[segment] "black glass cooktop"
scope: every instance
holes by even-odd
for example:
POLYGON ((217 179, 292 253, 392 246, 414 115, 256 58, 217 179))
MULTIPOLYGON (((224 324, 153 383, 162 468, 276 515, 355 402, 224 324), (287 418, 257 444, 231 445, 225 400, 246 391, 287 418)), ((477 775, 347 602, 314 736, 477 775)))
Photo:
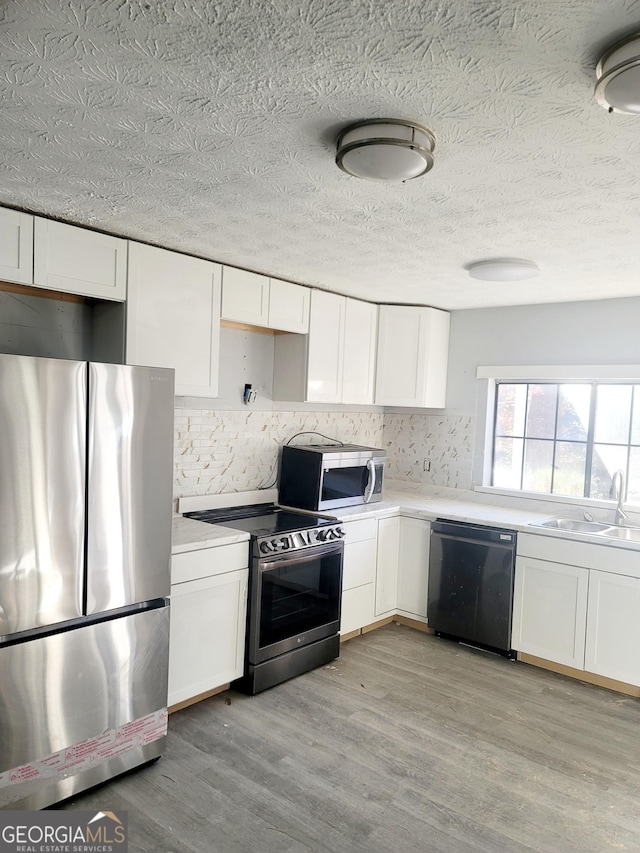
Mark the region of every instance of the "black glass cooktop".
POLYGON ((195 520, 214 524, 218 524, 248 532, 253 536, 260 537, 321 527, 335 523, 338 519, 325 516, 303 513, 281 508, 273 504, 260 504, 250 506, 189 512, 184 515, 195 520))

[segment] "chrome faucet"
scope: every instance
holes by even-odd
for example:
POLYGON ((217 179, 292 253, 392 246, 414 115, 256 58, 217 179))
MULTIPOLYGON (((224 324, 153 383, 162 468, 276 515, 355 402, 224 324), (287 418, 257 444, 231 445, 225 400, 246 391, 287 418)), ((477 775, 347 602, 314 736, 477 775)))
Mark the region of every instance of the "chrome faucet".
POLYGON ((625 482, 623 470, 618 469, 614 473, 612 477, 609 497, 614 500, 617 500, 617 506, 615 512, 615 525, 624 526, 624 521, 628 520, 628 516, 624 511, 622 506, 625 492, 625 482))

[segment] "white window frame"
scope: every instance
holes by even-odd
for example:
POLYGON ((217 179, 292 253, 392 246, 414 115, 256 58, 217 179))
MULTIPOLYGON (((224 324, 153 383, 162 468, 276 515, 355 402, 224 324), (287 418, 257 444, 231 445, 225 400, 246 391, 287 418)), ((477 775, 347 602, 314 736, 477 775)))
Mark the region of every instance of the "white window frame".
MULTIPOLYGON (((474 491, 555 503, 611 509, 613 502, 599 499, 532 492, 489 485, 492 475, 492 461, 496 390, 498 382, 542 382, 569 383, 573 381, 615 381, 640 383, 640 364, 614 364, 610 365, 525 365, 479 366, 475 376, 486 392, 479 394, 476 433, 476 446, 479 450, 474 458, 474 491)), ((640 506, 629 501, 624 506, 640 506)))

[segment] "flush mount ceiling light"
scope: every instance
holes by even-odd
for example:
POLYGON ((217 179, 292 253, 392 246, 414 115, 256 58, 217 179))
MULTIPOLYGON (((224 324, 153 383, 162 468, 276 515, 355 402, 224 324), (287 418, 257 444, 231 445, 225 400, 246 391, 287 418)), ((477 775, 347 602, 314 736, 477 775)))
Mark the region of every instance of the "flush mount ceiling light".
POLYGON ((395 119, 374 119, 353 124, 342 131, 337 141, 336 164, 344 171, 353 176, 374 181, 405 181, 421 176, 430 170, 434 163, 435 136, 430 130, 412 122, 395 119))
POLYGON ((640 114, 640 33, 636 33, 611 46, 601 57, 596 67, 597 81, 595 89, 595 97, 599 104, 611 112, 634 114, 640 114))
POLYGON ((470 276, 476 279, 487 281, 518 281, 532 278, 538 275, 540 271, 536 263, 528 260, 512 258, 496 258, 472 263, 466 266, 470 276))

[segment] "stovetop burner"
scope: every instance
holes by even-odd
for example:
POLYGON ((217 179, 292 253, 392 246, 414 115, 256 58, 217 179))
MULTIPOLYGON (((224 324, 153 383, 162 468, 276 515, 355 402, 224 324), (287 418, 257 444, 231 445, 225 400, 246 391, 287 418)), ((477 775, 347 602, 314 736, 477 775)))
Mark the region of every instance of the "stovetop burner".
POLYGON ((274 504, 258 504, 249 506, 204 510, 185 513, 185 516, 203 522, 222 525, 249 532, 252 536, 267 536, 328 526, 337 522, 338 518, 304 513, 278 507, 274 504))

